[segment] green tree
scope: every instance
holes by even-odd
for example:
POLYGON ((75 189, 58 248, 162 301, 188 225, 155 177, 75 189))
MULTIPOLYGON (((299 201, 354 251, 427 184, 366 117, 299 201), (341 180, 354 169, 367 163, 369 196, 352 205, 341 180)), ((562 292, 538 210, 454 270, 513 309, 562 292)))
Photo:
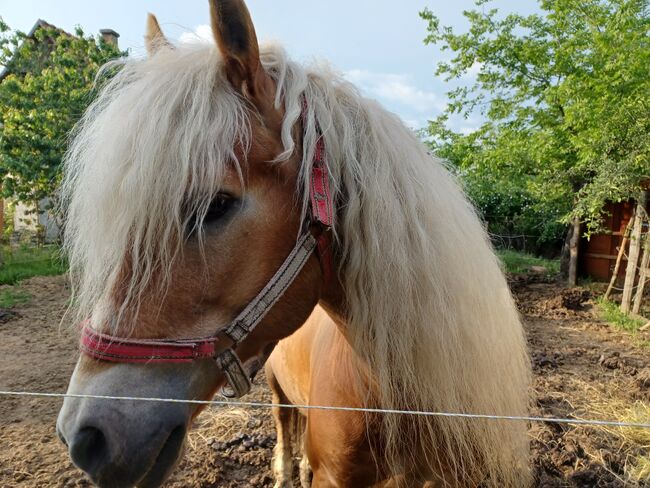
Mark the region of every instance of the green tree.
MULTIPOLYGON (((439 45, 443 52, 453 53, 452 59, 438 63, 437 74, 458 85, 448 93, 450 102, 445 113, 429 125, 434 150, 458 167, 462 175, 468 175, 470 193, 490 193, 506 196, 516 187, 528 200, 528 208, 522 209, 532 215, 556 216, 556 222, 570 223, 566 249, 575 251, 581 222, 588 233, 598 230, 606 200, 619 201, 635 195, 645 177, 650 176, 650 80, 648 73, 650 58, 650 19, 647 0, 541 0, 539 13, 525 16, 517 14, 500 15, 497 9, 489 7, 489 0, 476 0, 477 9, 463 12, 470 24, 468 32, 458 34, 443 26, 429 9, 420 14, 428 23, 428 35, 425 42, 439 45), (467 116, 477 112, 486 120, 480 129, 469 135, 457 134, 447 128, 450 116, 467 116), (474 83, 469 85, 460 83, 470 70, 479 70, 474 83)), ((575 263, 573 259, 569 273, 570 281, 575 281, 575 263)))
POLYGON ((25 202, 35 203, 46 197, 52 198, 60 180, 60 167, 67 143, 67 136, 92 99, 95 79, 99 69, 104 63, 123 54, 113 45, 92 37, 86 37, 79 27, 73 35, 46 25, 37 28, 31 36, 18 31, 12 31, 0 18, 0 64, 6 68, 5 78, 0 82, 0 174, 2 180, 2 193, 7 197, 13 197, 25 202))

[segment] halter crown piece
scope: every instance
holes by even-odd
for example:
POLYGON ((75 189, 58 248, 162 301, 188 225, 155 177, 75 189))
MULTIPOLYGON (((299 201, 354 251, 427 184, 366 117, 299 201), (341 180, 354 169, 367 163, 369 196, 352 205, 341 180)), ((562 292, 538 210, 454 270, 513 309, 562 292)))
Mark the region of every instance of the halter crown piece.
MULTIPOLYGON (((81 326, 80 350, 85 354, 96 359, 112 362, 133 363, 180 363, 212 358, 224 373, 233 396, 241 397, 251 389, 251 379, 234 350, 251 333, 299 274, 313 251, 317 249, 325 281, 329 280, 332 274, 332 258, 329 248, 329 236, 326 231, 333 225, 333 203, 325 154, 324 139, 318 127, 319 136, 316 143, 309 185, 310 207, 308 224, 315 224, 316 236, 312 234, 311 226, 306 224, 293 249, 281 266, 258 294, 239 314, 234 320, 212 336, 199 338, 177 339, 130 339, 103 334, 92 329, 88 321, 81 326)), ((307 100, 303 98, 302 123, 306 126, 307 100)))

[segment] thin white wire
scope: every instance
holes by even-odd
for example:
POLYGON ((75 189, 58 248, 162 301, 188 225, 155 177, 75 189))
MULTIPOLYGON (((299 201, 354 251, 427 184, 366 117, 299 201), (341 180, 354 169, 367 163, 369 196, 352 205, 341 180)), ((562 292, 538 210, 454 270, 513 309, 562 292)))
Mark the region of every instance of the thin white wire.
POLYGON ((638 428, 650 429, 650 423, 640 423, 603 420, 592 420, 548 417, 497 415, 461 413, 420 411, 368 408, 291 404, 222 400, 196 400, 167 398, 94 395, 63 393, 47 393, 23 391, 0 391, 0 396, 35 397, 62 398, 83 398, 122 401, 144 401, 168 403, 179 403, 205 405, 234 406, 260 408, 269 408, 273 407, 305 409, 315 409, 335 411, 346 411, 372 413, 394 414, 481 419, 560 423, 578 425, 638 428))

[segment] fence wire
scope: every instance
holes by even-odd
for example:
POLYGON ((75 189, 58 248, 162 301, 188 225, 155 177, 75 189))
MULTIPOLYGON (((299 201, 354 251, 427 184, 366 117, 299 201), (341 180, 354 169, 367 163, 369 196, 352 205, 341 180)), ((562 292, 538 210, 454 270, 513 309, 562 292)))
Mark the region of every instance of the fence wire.
POLYGON ((177 403, 216 406, 231 406, 257 408, 289 408, 307 410, 321 410, 370 413, 410 415, 435 417, 463 418, 551 423, 591 426, 650 429, 650 423, 623 422, 610 420, 578 419, 555 417, 523 416, 509 415, 498 415, 450 412, 439 412, 408 410, 350 407, 340 406, 308 405, 272 403, 232 400, 200 400, 165 398, 98 395, 20 391, 0 391, 0 396, 59 398, 95 399, 117 401, 141 401, 165 403, 177 403))

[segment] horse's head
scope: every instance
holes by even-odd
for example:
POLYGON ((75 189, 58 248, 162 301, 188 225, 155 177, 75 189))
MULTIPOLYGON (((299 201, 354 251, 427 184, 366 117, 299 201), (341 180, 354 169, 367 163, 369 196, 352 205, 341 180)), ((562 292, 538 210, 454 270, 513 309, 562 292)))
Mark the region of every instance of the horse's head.
MULTIPOLYGON (((212 0, 211 5, 212 27, 218 49, 187 47, 175 49, 165 39, 154 17, 149 18, 146 38, 150 59, 128 64, 104 90, 83 121, 68 157, 64 189, 68 214, 66 237, 73 273, 80 286, 76 304, 89 319, 89 333, 110 336, 96 345, 87 343, 70 381, 70 394, 189 399, 208 399, 227 381, 224 371, 212 357, 176 362, 151 360, 152 340, 167 341, 218 336, 257 297, 295 249, 297 237, 310 232, 302 227, 306 204, 300 191, 304 184, 301 146, 287 148, 287 140, 301 139, 298 113, 287 117, 274 79, 262 66, 255 32, 247 9, 241 0, 212 0), (126 339, 124 358, 113 346, 126 339), (137 347, 143 348, 144 362, 137 362, 137 347), (114 351, 116 361, 107 360, 114 351)), ((101 487, 156 486, 165 479, 179 458, 188 425, 201 408, 191 404, 81 398, 66 398, 56 426, 75 463, 101 487)), ((220 351, 230 346, 243 363, 267 352, 277 341, 296 330, 317 304, 323 279, 317 256, 306 253, 293 281, 275 280, 277 303, 262 303, 266 315, 238 342, 223 334, 208 345, 220 351)))

